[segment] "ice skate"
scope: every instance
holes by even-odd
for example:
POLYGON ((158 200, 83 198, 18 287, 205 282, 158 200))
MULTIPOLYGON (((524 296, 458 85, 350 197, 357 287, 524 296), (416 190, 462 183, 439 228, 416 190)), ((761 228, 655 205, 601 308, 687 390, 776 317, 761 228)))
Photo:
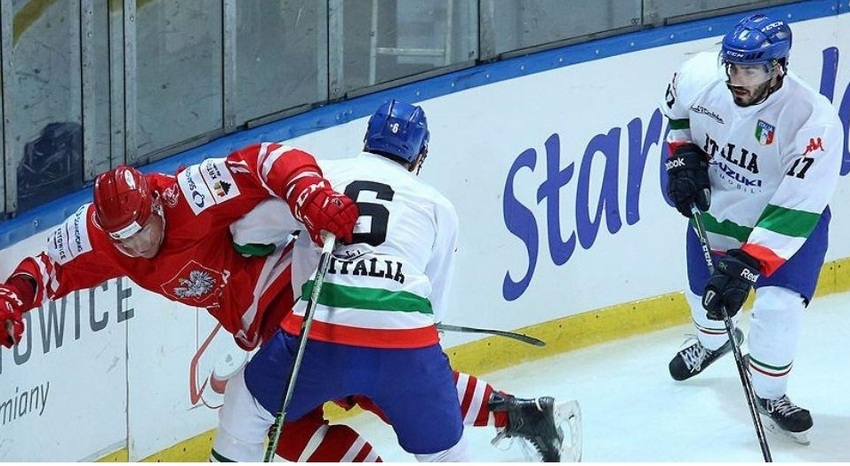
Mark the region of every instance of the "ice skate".
POLYGON ((555 422, 561 432, 565 432, 565 428, 569 428, 569 438, 565 437, 561 445, 561 450, 560 454, 561 462, 580 462, 582 454, 582 431, 581 424, 582 420, 580 406, 576 400, 572 400, 556 404, 554 411, 555 422))
POLYGON ((531 444, 534 450, 532 455, 545 462, 579 461, 581 456, 580 410, 577 401, 572 401, 556 405, 554 398, 546 396, 535 399, 522 399, 509 395, 494 393, 490 400, 490 409, 495 412, 508 412, 508 425, 491 441, 495 445, 505 438, 518 438, 531 444), (570 439, 568 444, 564 443, 564 426, 569 427, 570 439))
POLYGON ((765 427, 772 432, 790 437, 796 442, 807 446, 810 442, 808 434, 813 425, 813 421, 809 411, 796 405, 785 395, 774 400, 757 397, 757 409, 764 421, 765 427))
MULTIPOLYGON (((730 352, 732 348, 730 340, 728 340, 719 348, 715 350, 710 350, 704 347, 696 337, 690 336, 697 341, 692 344, 679 351, 669 363, 669 370, 672 377, 678 381, 682 381, 692 377, 700 373, 704 370, 711 364, 722 356, 730 352)), ((735 337, 736 343, 740 346, 744 338, 742 330, 735 328, 735 337)))

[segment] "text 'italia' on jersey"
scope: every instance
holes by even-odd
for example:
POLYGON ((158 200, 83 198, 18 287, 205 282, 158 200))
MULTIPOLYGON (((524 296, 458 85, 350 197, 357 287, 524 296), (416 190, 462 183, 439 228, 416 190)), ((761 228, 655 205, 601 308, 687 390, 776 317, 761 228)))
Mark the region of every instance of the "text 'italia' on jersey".
POLYGON ((719 149, 719 155, 731 163, 745 169, 751 173, 755 174, 759 174, 758 159, 758 155, 742 147, 738 147, 732 143, 727 143, 725 147, 720 148, 718 144, 710 135, 706 134, 706 138, 703 149, 713 159, 717 154, 719 149))
POLYGON ((372 258, 368 260, 344 260, 336 258, 332 258, 327 273, 332 274, 347 275, 349 274, 391 279, 403 285, 405 278, 402 272, 403 263, 396 261, 385 260, 380 261, 376 258, 372 258))

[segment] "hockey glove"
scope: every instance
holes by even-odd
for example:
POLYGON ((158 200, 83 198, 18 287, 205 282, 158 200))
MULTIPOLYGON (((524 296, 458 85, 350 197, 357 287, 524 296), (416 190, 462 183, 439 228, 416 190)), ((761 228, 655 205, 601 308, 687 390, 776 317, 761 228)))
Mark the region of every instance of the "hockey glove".
POLYGON ((668 175, 667 192, 668 196, 674 203, 677 210, 686 217, 691 218, 691 205, 695 204, 701 211, 708 211, 710 204, 710 185, 708 173, 708 158, 704 151, 692 143, 686 143, 675 148, 672 155, 664 164, 668 175))
POLYGON ((332 232, 342 243, 350 243, 352 239, 354 226, 359 216, 359 210, 356 204, 348 197, 333 190, 327 180, 316 174, 310 174, 297 179, 286 189, 286 199, 295 218, 304 224, 306 230, 316 244, 323 246, 321 235, 323 231, 332 232))
POLYGON ((721 259, 717 262, 714 273, 710 277, 703 294, 702 304, 707 312, 707 317, 712 320, 723 320, 723 313, 721 309, 725 308, 729 317, 734 316, 743 305, 750 291, 760 276, 760 266, 759 262, 740 249, 732 249, 721 259))
POLYGON ((17 291, 14 286, 4 284, 0 284, 0 344, 8 348, 10 348, 20 340, 23 334, 24 327, 23 318, 23 303, 17 291))

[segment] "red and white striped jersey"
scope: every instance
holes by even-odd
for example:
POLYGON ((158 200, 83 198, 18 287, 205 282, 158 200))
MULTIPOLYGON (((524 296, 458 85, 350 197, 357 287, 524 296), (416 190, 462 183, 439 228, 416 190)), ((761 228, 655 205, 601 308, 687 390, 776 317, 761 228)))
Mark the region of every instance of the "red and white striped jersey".
MULTIPOLYGON (((37 256, 24 259, 13 273, 32 276, 37 284, 33 308, 48 299, 57 299, 74 291, 93 287, 111 278, 126 276, 143 288, 177 302, 206 309, 232 334, 241 347, 252 350, 259 342, 260 324, 268 303, 289 284, 289 274, 284 272, 290 261, 289 250, 280 249, 267 257, 244 257, 234 249, 229 226, 262 201, 274 197, 281 197, 290 179, 307 169, 315 169, 315 159, 305 152, 278 144, 265 143, 250 146, 232 153, 225 158, 208 159, 179 171, 173 176, 158 174, 146 174, 149 185, 162 202, 165 220, 165 234, 161 249, 153 259, 131 258, 118 251, 107 234, 94 221, 94 205, 86 204, 48 234, 46 246, 37 256)), ((289 231, 301 226, 293 217, 286 203, 282 202, 276 215, 289 231)))

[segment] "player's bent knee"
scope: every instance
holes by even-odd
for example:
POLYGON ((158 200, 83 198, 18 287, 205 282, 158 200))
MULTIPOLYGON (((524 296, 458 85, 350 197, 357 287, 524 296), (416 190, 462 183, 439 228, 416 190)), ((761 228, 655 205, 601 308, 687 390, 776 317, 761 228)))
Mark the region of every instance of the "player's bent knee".
POLYGON ((219 412, 219 424, 216 432, 211 460, 218 461, 261 461, 264 449, 263 445, 270 426, 274 420, 272 416, 256 402, 249 392, 244 382, 244 375, 241 371, 228 381, 225 391, 224 403, 219 412), (245 415, 251 413, 256 415, 245 415))
POLYGON ((756 291, 757 302, 755 304, 754 311, 760 311, 773 315, 777 318, 789 318, 800 312, 804 311, 806 306, 804 298, 797 292, 793 290, 781 287, 773 286, 767 286, 761 288, 756 291))
POLYGON ((257 461, 263 457, 264 451, 264 446, 262 442, 258 443, 248 443, 233 436, 223 429, 219 429, 216 433, 213 447, 210 458, 210 462, 230 462, 257 461))

